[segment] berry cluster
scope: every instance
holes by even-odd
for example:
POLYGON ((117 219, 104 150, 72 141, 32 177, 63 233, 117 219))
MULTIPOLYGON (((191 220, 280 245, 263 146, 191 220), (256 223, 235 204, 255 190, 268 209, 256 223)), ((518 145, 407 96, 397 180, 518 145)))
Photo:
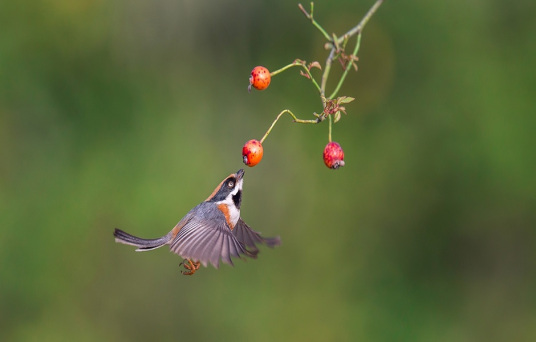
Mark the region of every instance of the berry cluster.
POLYGON ((323 159, 326 166, 331 169, 337 169, 345 165, 343 150, 339 143, 332 141, 332 125, 341 119, 341 113, 347 114, 344 105, 353 101, 353 97, 337 95, 346 77, 350 70, 357 70, 358 59, 357 54, 359 50, 362 30, 383 1, 377 0, 358 24, 341 36, 329 35, 313 17, 314 4, 311 3, 310 12, 306 11, 300 3, 299 8, 303 13, 321 33, 327 40, 325 48, 330 51, 323 68, 317 60, 309 63, 299 59, 273 72, 262 66, 256 66, 250 74, 248 91, 252 89, 263 90, 267 89, 271 82, 272 77, 292 67, 301 67, 300 75, 310 80, 317 90, 322 104, 322 112, 312 114, 317 118, 308 120, 298 119, 290 110, 286 109, 280 112, 261 140, 254 139, 247 141, 242 150, 243 163, 252 168, 261 161, 263 156, 263 143, 281 116, 286 113, 292 116, 293 122, 305 124, 318 124, 327 119, 328 123, 328 142, 323 151, 323 159), (330 95, 326 97, 326 89, 327 79, 334 61, 340 62, 343 71, 337 84, 330 95), (352 53, 347 53, 346 48, 351 37, 356 36, 356 40, 352 53), (322 71, 320 82, 312 75, 312 69, 318 69, 322 71))

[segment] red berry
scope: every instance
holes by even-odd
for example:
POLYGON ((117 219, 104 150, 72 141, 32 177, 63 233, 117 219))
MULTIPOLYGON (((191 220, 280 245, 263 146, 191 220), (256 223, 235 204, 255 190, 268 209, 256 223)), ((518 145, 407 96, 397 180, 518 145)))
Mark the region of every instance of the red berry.
POLYGON ((345 165, 344 160, 344 153, 342 147, 336 142, 329 142, 326 146, 323 153, 323 158, 325 165, 329 168, 333 169, 337 169, 345 165))
POLYGON ((253 86, 254 88, 258 90, 262 90, 266 89, 269 85, 271 80, 271 76, 269 70, 266 68, 262 66, 257 66, 252 70, 251 75, 249 80, 250 86, 249 84, 248 90, 251 91, 251 87, 253 86))
POLYGON ((261 160, 263 156, 263 149, 262 145, 259 140, 252 139, 245 143, 242 150, 243 162, 248 166, 252 167, 258 164, 261 160))

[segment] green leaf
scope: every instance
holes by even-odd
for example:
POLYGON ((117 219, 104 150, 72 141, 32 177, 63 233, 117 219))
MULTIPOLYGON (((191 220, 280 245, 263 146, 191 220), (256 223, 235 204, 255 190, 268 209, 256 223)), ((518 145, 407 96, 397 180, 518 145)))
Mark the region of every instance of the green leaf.
POLYGON ((337 111, 334 115, 334 123, 336 123, 340 120, 341 116, 341 115, 340 111, 337 111))
POLYGON ((344 104, 349 103, 355 100, 355 98, 346 96, 342 96, 337 98, 337 103, 340 104, 344 104))

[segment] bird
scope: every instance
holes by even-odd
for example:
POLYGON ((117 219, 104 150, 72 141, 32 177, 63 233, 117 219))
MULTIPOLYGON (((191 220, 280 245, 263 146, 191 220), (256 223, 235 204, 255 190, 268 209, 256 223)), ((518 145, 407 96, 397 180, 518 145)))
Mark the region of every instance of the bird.
POLYGON ((168 234, 156 239, 143 239, 127 233, 116 227, 114 231, 115 242, 137 247, 136 251, 150 251, 168 244, 171 251, 183 258, 182 264, 186 270, 180 272, 185 275, 192 275, 199 269, 201 264, 205 267, 210 263, 218 270, 221 261, 233 266, 232 256, 241 259, 245 256, 256 259, 259 252, 257 245, 266 245, 272 248, 281 244, 280 236, 267 238, 250 228, 241 218, 240 211, 242 196, 244 169, 240 169, 236 173, 232 173, 219 184, 207 199, 190 210, 173 228, 168 234))

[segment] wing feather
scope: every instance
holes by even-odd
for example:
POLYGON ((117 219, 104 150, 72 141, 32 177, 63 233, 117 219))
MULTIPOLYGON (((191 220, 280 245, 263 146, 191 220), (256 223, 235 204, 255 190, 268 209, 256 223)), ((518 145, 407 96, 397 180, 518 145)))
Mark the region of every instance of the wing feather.
POLYGON ((263 244, 272 247, 278 246, 281 242, 279 237, 267 238, 263 237, 260 233, 253 230, 240 218, 237 223, 233 231, 233 233, 239 242, 243 243, 246 246, 252 248, 252 251, 258 251, 257 244, 263 244))
POLYGON ((222 241, 221 253, 221 257, 223 262, 229 264, 229 265, 233 265, 233 263, 231 257, 230 243, 229 239, 227 239, 223 238, 222 241))
POLYGON ((248 251, 243 243, 239 241, 227 225, 224 220, 220 220, 210 219, 206 217, 192 217, 181 229, 170 244, 170 250, 184 258, 188 258, 196 261, 200 261, 205 267, 209 263, 218 269, 220 259, 225 263, 233 265, 232 257, 240 257, 243 255, 250 257, 256 257, 256 253, 252 253, 248 251), (224 222, 219 225, 214 225, 214 222, 224 222))

